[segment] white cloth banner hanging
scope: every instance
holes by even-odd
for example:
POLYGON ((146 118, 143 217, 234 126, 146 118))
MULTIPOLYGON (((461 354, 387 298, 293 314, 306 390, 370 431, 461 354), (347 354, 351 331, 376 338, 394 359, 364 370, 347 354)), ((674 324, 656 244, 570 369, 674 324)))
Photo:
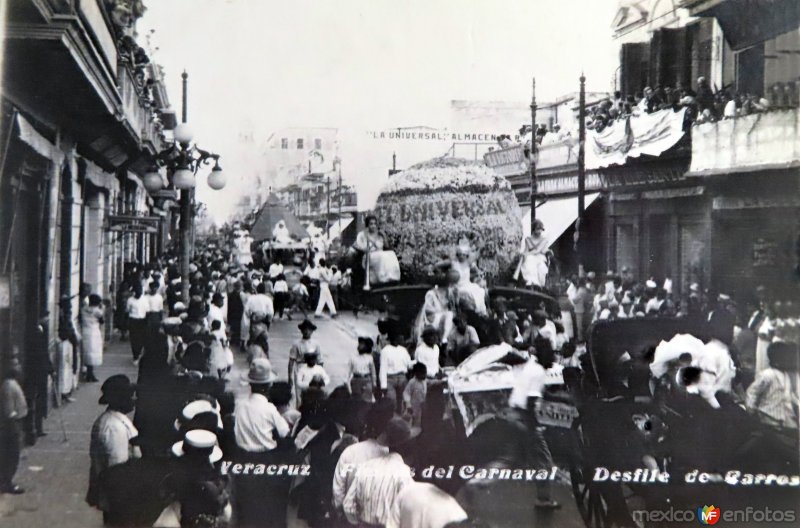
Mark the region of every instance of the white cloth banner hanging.
POLYGON ((644 155, 657 156, 675 145, 684 135, 683 125, 686 108, 676 112, 670 109, 629 117, 623 120, 615 121, 600 132, 587 131, 585 147, 585 165, 587 170, 604 168, 614 164, 623 165, 628 158, 635 158, 644 155))

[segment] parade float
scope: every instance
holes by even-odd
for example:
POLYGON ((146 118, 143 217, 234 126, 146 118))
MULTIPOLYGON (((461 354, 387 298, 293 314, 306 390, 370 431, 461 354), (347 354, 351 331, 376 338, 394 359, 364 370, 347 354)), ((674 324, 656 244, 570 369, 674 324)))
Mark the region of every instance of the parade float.
MULTIPOLYGON (((508 406, 508 399, 519 375, 528 359, 527 351, 517 350, 504 343, 479 349, 459 365, 448 373, 447 380, 448 393, 463 422, 466 434, 470 435, 479 424, 496 415, 508 406)), ((541 425, 569 429, 579 413, 564 390, 563 366, 557 364, 546 370, 545 397, 534 410, 541 425)), ((542 396, 535 393, 530 396, 542 396)))
POLYGON ((471 248, 472 258, 490 283, 512 276, 522 237, 521 213, 510 184, 481 161, 442 157, 420 163, 392 176, 379 195, 374 212, 389 246, 394 249, 399 260, 404 282, 415 283, 428 281, 437 262, 444 257, 452 256, 459 245, 467 242, 471 248))

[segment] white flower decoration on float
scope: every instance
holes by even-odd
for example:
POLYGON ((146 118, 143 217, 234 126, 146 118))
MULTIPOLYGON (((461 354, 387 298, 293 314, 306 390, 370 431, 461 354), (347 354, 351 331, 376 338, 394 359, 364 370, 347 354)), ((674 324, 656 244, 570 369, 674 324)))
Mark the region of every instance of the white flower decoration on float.
POLYGON ((434 191, 442 189, 461 189, 474 186, 483 188, 487 190, 508 190, 512 188, 507 180, 496 174, 481 161, 473 161, 456 158, 435 158, 435 159, 414 165, 403 171, 392 176, 381 192, 385 194, 391 194, 408 191, 434 191))

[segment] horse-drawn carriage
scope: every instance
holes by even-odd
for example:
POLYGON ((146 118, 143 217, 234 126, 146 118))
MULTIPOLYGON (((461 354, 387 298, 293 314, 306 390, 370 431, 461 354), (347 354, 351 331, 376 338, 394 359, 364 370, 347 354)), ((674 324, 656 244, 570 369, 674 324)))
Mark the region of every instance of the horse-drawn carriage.
MULTIPOLYGON (((650 367, 655 349, 678 335, 690 335, 707 342, 704 322, 686 318, 640 318, 597 322, 591 328, 585 354, 580 359, 579 366, 555 367, 548 370, 548 383, 535 411, 557 466, 569 471, 569 479, 576 505, 585 524, 590 527, 648 526, 647 518, 636 511, 664 511, 677 507, 694 509, 705 504, 746 500, 748 505, 768 507, 797 505, 797 488, 771 486, 747 487, 712 481, 701 485, 686 483, 704 470, 727 477, 729 471, 786 475, 788 479, 797 474, 797 432, 793 438, 764 425, 729 398, 721 409, 707 410, 715 421, 705 429, 699 417, 655 394, 650 367), (713 463, 704 459, 704 453, 717 458, 713 463)), ((510 440, 524 445, 526 427, 508 423, 508 398, 525 356, 507 344, 481 348, 454 369, 448 370, 447 391, 453 413, 470 440, 480 438, 482 447, 495 445, 505 454, 510 440)), ((518 313, 521 322, 531 311, 544 308, 553 317, 557 317, 558 303, 546 294, 513 288, 495 288, 489 291, 490 298, 504 297, 508 308, 518 313)), ((419 287, 406 286, 377 291, 393 316, 407 323, 413 322, 421 304, 419 287)), ((531 461, 518 459, 520 466, 531 461)))
MULTIPOLYGON (((597 527, 654 525, 641 512, 680 509, 695 511, 706 504, 745 504, 754 508, 795 507, 798 501, 797 488, 764 486, 749 487, 738 485, 736 474, 798 475, 798 432, 768 426, 744 408, 731 393, 716 393, 720 408, 714 409, 694 395, 694 404, 689 405, 682 390, 671 396, 650 375, 658 361, 659 350, 671 342, 709 341, 704 322, 687 318, 637 318, 595 323, 591 330, 582 382, 572 390, 578 412, 573 428, 578 449, 570 467, 572 488, 580 512, 587 526, 597 527), (610 478, 615 470, 620 478, 610 478)), ((663 381, 676 382, 676 364, 663 381)), ((704 351, 694 350, 693 365, 704 351)))

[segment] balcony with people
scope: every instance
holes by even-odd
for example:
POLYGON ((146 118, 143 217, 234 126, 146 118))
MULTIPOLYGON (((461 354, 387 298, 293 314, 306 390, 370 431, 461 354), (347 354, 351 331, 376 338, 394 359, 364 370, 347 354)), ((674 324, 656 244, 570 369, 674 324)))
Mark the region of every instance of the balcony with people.
POLYGON ((145 11, 141 0, 84 0, 78 1, 16 2, 8 7, 6 31, 4 35, 6 72, 14 71, 16 75, 3 77, 4 95, 21 108, 35 107, 37 119, 56 127, 74 139, 105 170, 112 170, 126 163, 135 163, 145 151, 156 152, 162 147, 163 129, 174 126, 174 117, 165 115, 168 104, 160 73, 136 39, 135 24, 145 11))

